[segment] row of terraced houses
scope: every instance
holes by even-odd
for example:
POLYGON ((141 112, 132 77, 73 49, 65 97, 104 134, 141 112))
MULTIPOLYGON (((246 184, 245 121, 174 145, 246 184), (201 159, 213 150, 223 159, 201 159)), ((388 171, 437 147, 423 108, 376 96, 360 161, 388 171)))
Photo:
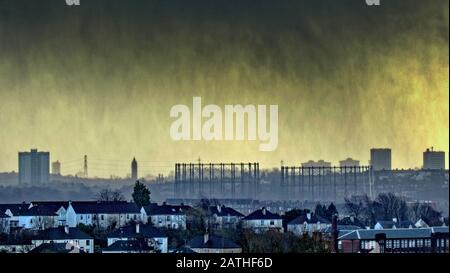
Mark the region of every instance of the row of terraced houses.
MULTIPOLYGON (((92 226, 108 229, 107 244, 101 251, 105 253, 162 252, 194 252, 237 253, 242 251, 241 247, 229 239, 207 233, 202 236, 187 238, 185 246, 180 249, 169 249, 168 238, 162 229, 189 229, 189 217, 194 217, 188 212, 194 208, 183 204, 175 205, 153 203, 139 208, 135 203, 122 201, 117 202, 77 201, 37 202, 14 204, 0 204, 0 231, 3 235, 0 239, 0 251, 9 252, 65 252, 76 253, 81 252, 94 253, 94 239, 83 231, 79 226, 92 226), (24 239, 18 235, 25 231, 31 235, 24 239)), ((234 208, 223 206, 210 206, 208 209, 212 216, 212 225, 215 229, 240 227, 253 230, 258 233, 273 230, 279 232, 291 232, 297 235, 320 233, 330 238, 333 233, 337 235, 337 249, 341 252, 448 252, 448 227, 444 225, 430 228, 423 219, 414 223, 394 220, 390 221, 380 221, 373 227, 365 227, 351 219, 341 219, 343 224, 332 225, 330 221, 312 213, 301 215, 283 225, 283 219, 279 214, 271 212, 265 208, 258 209, 245 216, 234 208)))

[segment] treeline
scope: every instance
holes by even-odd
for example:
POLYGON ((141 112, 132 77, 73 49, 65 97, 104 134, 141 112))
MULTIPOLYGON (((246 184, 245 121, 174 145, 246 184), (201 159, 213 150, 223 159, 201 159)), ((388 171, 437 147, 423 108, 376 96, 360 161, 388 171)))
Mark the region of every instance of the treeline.
POLYGON ((430 226, 441 226, 446 220, 442 217, 442 213, 438 211, 430 204, 421 202, 411 203, 407 203, 404 197, 391 193, 381 193, 373 200, 366 195, 360 196, 354 196, 345 199, 345 208, 346 212, 366 226, 372 227, 379 221, 393 220, 395 217, 398 222, 405 221, 410 221, 414 223, 421 219, 426 222, 430 226))
MULTIPOLYGON (((62 183, 53 182, 49 184, 32 186, 28 185, 18 185, 0 186, 0 203, 16 203, 36 201, 48 201, 71 200, 101 200, 108 199, 107 195, 119 195, 121 200, 132 201, 133 185, 132 183, 124 184, 94 184, 90 185, 85 183, 77 182, 60 182, 62 183), (101 196, 101 193, 108 193, 105 195, 101 196)), ((155 194, 152 196, 157 200, 161 200, 162 196, 155 194)), ((151 183, 145 183, 146 187, 150 187, 151 183)), ((151 193, 155 193, 153 189, 151 193)), ((117 198, 118 196, 112 198, 117 198)))

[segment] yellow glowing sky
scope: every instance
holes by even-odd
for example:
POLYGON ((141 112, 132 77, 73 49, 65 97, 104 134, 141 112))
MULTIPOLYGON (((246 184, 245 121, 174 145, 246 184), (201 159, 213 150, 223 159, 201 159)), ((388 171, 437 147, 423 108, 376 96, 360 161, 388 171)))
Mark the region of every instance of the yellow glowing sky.
POLYGON ((129 165, 134 155, 141 164, 141 174, 171 171, 176 161, 194 161, 200 156, 205 162, 258 161, 265 168, 278 166, 281 160, 289 164, 297 164, 312 159, 324 159, 335 163, 350 156, 367 164, 371 147, 390 147, 393 151, 393 167, 398 168, 413 168, 422 166, 422 152, 430 145, 447 153, 446 164, 448 169, 449 123, 448 1, 410 1, 413 5, 403 10, 395 0, 377 10, 356 6, 298 4, 295 8, 282 3, 271 6, 231 5, 225 14, 213 12, 212 4, 199 7, 159 6, 152 0, 148 6, 112 6, 83 4, 79 11, 69 11, 58 6, 48 10, 34 6, 46 15, 34 13, 24 4, 15 7, 12 0, 0 3, 3 14, 0 19, 0 172, 17 170, 17 152, 34 147, 51 152, 51 159, 62 161, 62 172, 66 174, 81 170, 81 163, 70 163, 86 154, 92 159, 90 175, 105 176, 112 174, 123 176, 129 172, 129 165), (173 142, 169 136, 170 123, 169 109, 176 104, 192 105, 192 96, 201 96, 204 104, 279 104, 279 146, 275 152, 259 152, 258 142, 173 142))

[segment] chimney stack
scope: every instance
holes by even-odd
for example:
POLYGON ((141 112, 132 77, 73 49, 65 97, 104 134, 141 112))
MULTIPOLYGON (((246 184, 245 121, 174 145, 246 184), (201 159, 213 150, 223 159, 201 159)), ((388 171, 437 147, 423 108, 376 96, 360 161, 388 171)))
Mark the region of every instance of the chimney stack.
POLYGON ((219 205, 217 205, 217 209, 218 213, 221 213, 221 206, 219 205))
POLYGON ((136 234, 139 234, 140 232, 140 225, 138 222, 136 225, 136 234))
POLYGON ((69 227, 70 226, 66 225, 64 227, 64 232, 67 234, 69 234, 69 227))
POLYGON ((307 213, 306 215, 308 220, 311 220, 311 213, 307 213))
POLYGON ((262 214, 265 215, 266 215, 266 209, 264 206, 262 209, 262 214))
POLYGON ((207 231, 204 235, 204 244, 206 244, 209 240, 209 234, 207 231))

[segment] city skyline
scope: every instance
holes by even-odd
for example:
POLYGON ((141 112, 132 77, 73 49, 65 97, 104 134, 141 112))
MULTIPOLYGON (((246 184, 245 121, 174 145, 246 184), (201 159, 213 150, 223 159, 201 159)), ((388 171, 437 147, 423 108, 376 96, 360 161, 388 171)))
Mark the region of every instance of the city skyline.
MULTIPOLYGON (((57 170, 59 175, 63 175, 68 176, 72 175, 87 178, 109 178, 113 177, 120 178, 144 178, 152 176, 167 175, 173 174, 173 168, 175 163, 181 163, 176 161, 162 163, 167 165, 162 165, 161 161, 139 161, 133 156, 131 160, 123 159, 94 159, 93 166, 94 171, 97 175, 90 176, 86 176, 87 169, 84 169, 85 163, 85 157, 88 163, 85 167, 92 166, 86 154, 77 160, 72 160, 68 162, 69 168, 64 169, 64 163, 57 159, 52 159, 50 151, 43 151, 49 154, 49 160, 52 164, 51 171, 49 163, 49 173, 53 173, 55 163, 58 165, 57 170), (98 170, 103 168, 103 172, 98 170), (138 170, 141 175, 138 176, 138 170), (98 175, 99 172, 103 175, 98 175)), ((310 159, 306 161, 298 162, 286 162, 282 159, 277 166, 261 166, 262 170, 268 170, 282 166, 328 166, 332 167, 345 166, 349 166, 348 163, 342 165, 342 163, 348 161, 356 163, 351 166, 374 166, 377 171, 376 165, 380 165, 379 161, 372 164, 370 158, 366 163, 358 159, 349 157, 345 157, 337 162, 330 162, 325 159, 310 159)), ((389 165, 391 161, 393 152, 388 148, 373 148, 369 150, 389 150, 389 162, 386 170, 407 169, 424 169, 429 159, 424 157, 421 166, 417 166, 408 168, 396 168, 395 166, 389 165)), ((447 153, 442 151, 437 151, 432 148, 423 151, 423 156, 428 153, 445 153, 441 158, 434 159, 435 165, 440 165, 440 160, 444 160, 443 166, 447 164, 445 160, 447 153)), ((184 161, 183 163, 191 162, 200 163, 215 163, 212 161, 207 161, 200 158, 184 161)), ((21 154, 27 153, 22 151, 18 153, 20 159, 21 154)), ((19 165, 16 170, 12 170, 12 172, 19 172, 19 165)), ((245 160, 235 161, 238 162, 250 162, 245 160)), ((32 148, 31 152, 36 149, 32 148)), ((0 173, 5 172, 0 170, 0 173)))
MULTIPOLYGON (((367 6, 364 1, 280 1, 257 5, 250 2, 217 1, 213 4, 208 1, 186 2, 135 1, 105 4, 101 1, 90 1, 69 9, 64 2, 42 1, 31 3, 19 0, 1 2, 0 30, 0 75, 0 171, 17 170, 17 152, 34 148, 51 152, 52 161, 60 160, 63 174, 67 162, 80 159, 86 154, 93 160, 123 160, 128 170, 132 157, 142 162, 148 161, 150 171, 155 174, 171 171, 175 162, 194 161, 200 156, 204 162, 260 162, 261 166, 279 167, 281 161, 292 164, 321 159, 335 163, 349 157, 365 162, 369 161, 369 150, 374 147, 387 147, 393 150, 392 164, 394 168, 413 168, 422 166, 422 153, 429 146, 444 151, 448 170, 449 126, 448 1, 437 0, 432 3, 416 0, 411 0, 407 7, 397 0, 387 2, 376 8, 367 6), (170 137, 170 108, 178 104, 191 104, 193 96, 201 96, 205 104, 279 105, 279 138, 277 150, 271 152, 259 152, 257 141, 174 142, 170 137)), ((92 169, 89 176, 105 176, 102 172, 92 169)))

